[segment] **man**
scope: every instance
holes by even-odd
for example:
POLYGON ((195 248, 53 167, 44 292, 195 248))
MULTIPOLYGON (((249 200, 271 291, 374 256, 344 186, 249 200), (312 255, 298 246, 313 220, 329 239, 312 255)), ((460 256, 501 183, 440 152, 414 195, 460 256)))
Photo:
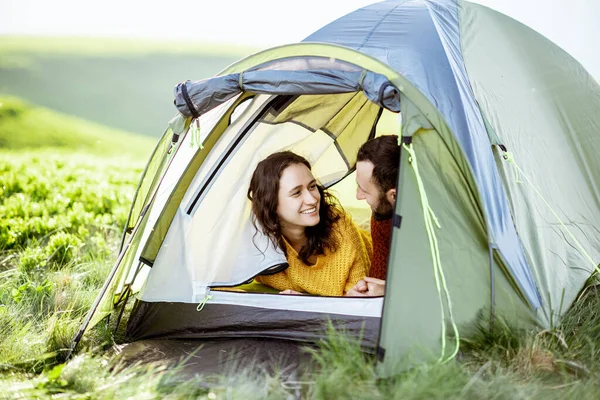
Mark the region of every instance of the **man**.
POLYGON ((373 241, 373 255, 369 276, 359 281, 347 294, 351 296, 380 296, 384 294, 385 288, 385 279, 387 271, 387 262, 390 251, 392 227, 392 220, 396 196, 396 187, 400 156, 400 148, 397 135, 385 135, 366 142, 360 148, 357 157, 356 171, 357 191, 357 199, 366 201, 372 210, 371 225, 371 234, 373 241))

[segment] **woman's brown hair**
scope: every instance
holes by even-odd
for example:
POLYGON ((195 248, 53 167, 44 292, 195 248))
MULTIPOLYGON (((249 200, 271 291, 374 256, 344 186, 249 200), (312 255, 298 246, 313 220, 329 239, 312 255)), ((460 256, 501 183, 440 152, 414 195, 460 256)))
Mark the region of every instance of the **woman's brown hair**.
MULTIPOLYGON (((281 176, 284 170, 291 165, 298 164, 305 165, 310 171, 311 165, 305 158, 289 151, 283 151, 271 155, 259 162, 252 176, 247 196, 252 202, 252 209, 253 213, 252 220, 256 229, 261 231, 277 246, 287 255, 279 218, 277 214, 279 186, 281 176), (260 228, 257 224, 258 220, 260 228)), ((307 241, 302 247, 299 253, 299 257, 305 264, 309 264, 308 260, 310 256, 324 254, 325 249, 336 251, 338 244, 337 238, 333 233, 333 225, 341 216, 341 207, 338 200, 320 185, 316 185, 321 196, 319 209, 320 221, 316 226, 306 227, 305 233, 307 237, 307 241)))

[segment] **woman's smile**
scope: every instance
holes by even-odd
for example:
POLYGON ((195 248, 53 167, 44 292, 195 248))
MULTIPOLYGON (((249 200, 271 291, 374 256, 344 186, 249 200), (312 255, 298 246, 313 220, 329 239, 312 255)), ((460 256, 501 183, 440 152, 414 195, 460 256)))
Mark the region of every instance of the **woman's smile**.
POLYGON ((301 211, 301 213, 307 215, 311 215, 316 214, 317 210, 317 207, 312 207, 312 208, 301 211))

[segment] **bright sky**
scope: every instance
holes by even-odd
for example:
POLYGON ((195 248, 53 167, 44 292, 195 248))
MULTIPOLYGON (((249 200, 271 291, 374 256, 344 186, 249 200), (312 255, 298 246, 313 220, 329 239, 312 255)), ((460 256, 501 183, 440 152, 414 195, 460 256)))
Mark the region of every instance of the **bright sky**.
MULTIPOLYGON (((227 1, 187 0, 173 0, 154 2, 147 0, 106 0, 89 2, 84 0, 0 0, 0 35, 7 34, 17 35, 98 36, 171 39, 176 38, 214 42, 242 44, 265 47, 299 41, 322 26, 355 9, 375 2, 375 0, 304 0, 300 1, 278 0, 227 1)), ((504 13, 535 29, 566 50, 577 59, 596 77, 600 77, 600 46, 597 41, 600 37, 600 0, 472 0, 504 13)))

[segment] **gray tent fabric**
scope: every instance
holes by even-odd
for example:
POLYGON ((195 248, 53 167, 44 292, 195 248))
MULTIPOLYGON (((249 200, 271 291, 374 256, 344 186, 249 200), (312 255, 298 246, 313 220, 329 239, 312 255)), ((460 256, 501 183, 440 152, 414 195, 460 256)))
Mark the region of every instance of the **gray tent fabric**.
POLYGON ((266 70, 262 71, 250 71, 243 73, 225 75, 194 82, 187 81, 177 85, 174 90, 175 99, 174 103, 179 112, 187 117, 196 117, 214 108, 244 91, 262 94, 291 95, 328 94, 349 93, 362 90, 366 97, 376 104, 395 112, 400 112, 400 98, 398 89, 383 75, 367 71, 312 70, 296 71, 266 70))
POLYGON ((333 43, 354 49, 378 59, 392 67, 417 87, 441 113, 463 150, 475 177, 488 224, 490 247, 497 249, 506 261, 508 267, 531 306, 536 310, 541 304, 541 299, 515 228, 500 177, 494 162, 489 138, 471 87, 461 52, 459 36, 458 6, 456 0, 398 0, 378 3, 362 8, 335 21, 309 36, 303 42, 333 43))
POLYGON ((170 302, 149 302, 140 300, 135 303, 135 310, 128 322, 126 334, 129 340, 160 338, 176 339, 221 338, 241 338, 258 337, 307 342, 315 342, 327 335, 329 324, 337 330, 346 332, 354 337, 361 337, 362 346, 372 352, 377 346, 380 321, 379 317, 339 314, 333 314, 311 311, 303 311, 225 304, 208 304, 199 312, 195 303, 170 302))

